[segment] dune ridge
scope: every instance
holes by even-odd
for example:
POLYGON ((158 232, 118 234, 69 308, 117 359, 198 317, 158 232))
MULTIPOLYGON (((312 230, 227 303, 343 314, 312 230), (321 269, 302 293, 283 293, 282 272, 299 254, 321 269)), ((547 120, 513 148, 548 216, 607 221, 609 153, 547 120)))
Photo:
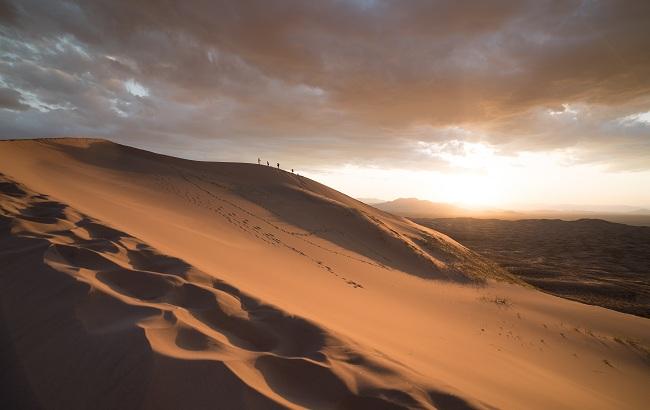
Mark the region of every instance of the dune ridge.
MULTIPOLYGON (((400 406, 411 408, 645 408, 648 402, 650 328, 648 320, 547 295, 516 283, 503 270, 442 233, 370 207, 314 181, 268 167, 251 164, 195 162, 164 156, 100 140, 59 139, 0 142, 0 171, 8 178, 5 223, 17 224, 29 201, 45 201, 57 217, 49 223, 19 221, 22 231, 3 230, 2 241, 12 245, 0 260, 8 266, 2 270, 3 339, 19 399, 29 400, 36 385, 63 401, 78 397, 115 403, 122 396, 136 408, 150 408, 160 404, 189 408, 212 408, 226 400, 226 407, 291 407, 315 408, 400 406), (61 315, 49 325, 48 312, 61 308, 61 315), (98 297, 102 303, 85 303, 88 293, 98 297), (27 193, 22 206, 11 193, 27 193), (122 375, 128 383, 115 382, 112 371, 122 375)), ((72 402, 64 408, 84 408, 84 402, 72 402)))
MULTIPOLYGON (((251 232, 259 239, 279 245, 295 252, 297 247, 288 242, 306 243, 310 246, 362 262, 395 269, 421 277, 466 282, 494 278, 516 281, 514 277, 447 236, 402 218, 378 210, 310 179, 270 167, 251 164, 198 162, 169 157, 96 139, 46 139, 26 142, 32 150, 35 142, 50 149, 63 152, 76 161, 142 176, 154 173, 154 178, 148 182, 160 189, 183 197, 195 206, 208 209, 222 217, 240 230, 251 232), (271 218, 261 216, 259 212, 252 212, 239 204, 242 198, 270 213, 271 218), (266 226, 251 226, 251 219, 266 226), (283 239, 277 236, 274 231, 285 234, 283 239), (337 245, 338 249, 333 249, 329 244, 337 245), (310 240, 323 239, 328 242, 310 240)), ((15 141, 16 146, 26 141, 15 141)))

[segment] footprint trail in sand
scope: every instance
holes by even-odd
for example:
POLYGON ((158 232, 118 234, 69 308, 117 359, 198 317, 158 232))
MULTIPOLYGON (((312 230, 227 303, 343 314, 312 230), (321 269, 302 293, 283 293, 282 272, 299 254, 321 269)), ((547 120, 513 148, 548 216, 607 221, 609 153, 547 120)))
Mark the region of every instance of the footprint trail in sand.
MULTIPOLYGON (((39 293, 60 292, 59 307, 32 319, 56 322, 75 340, 67 349, 55 350, 62 341, 37 349, 35 341, 39 335, 23 332, 20 356, 26 358, 25 374, 38 373, 38 356, 61 355, 48 361, 65 361, 73 373, 65 375, 78 381, 61 385, 45 378, 30 383, 34 394, 46 402, 75 407, 70 401, 70 385, 84 385, 93 378, 78 370, 91 366, 94 361, 104 362, 90 373, 110 378, 114 389, 123 389, 121 408, 189 406, 193 408, 211 408, 217 401, 228 406, 308 408, 432 408, 447 404, 457 408, 471 408, 470 404, 455 396, 418 385, 409 369, 389 361, 378 352, 368 353, 353 342, 304 319, 287 314, 240 291, 227 283, 196 269, 179 259, 161 254, 140 240, 86 216, 66 205, 34 192, 6 177, 0 176, 0 228, 3 232, 1 252, 9 263, 1 276, 3 312, 20 312, 23 304, 53 296, 39 293), (42 255, 42 262, 31 262, 28 270, 18 271, 14 267, 23 266, 26 259, 34 260, 35 251, 42 255), (51 287, 35 292, 33 287, 42 277, 50 279, 51 287), (191 392, 186 402, 178 403, 179 389, 191 392), (129 386, 138 373, 146 373, 145 381, 129 386), (75 348, 86 349, 84 355, 70 350, 75 348), (116 350, 111 343, 120 343, 116 350)), ((105 392, 85 386, 78 400, 94 404, 105 392)), ((8 324, 24 322, 24 318, 4 317, 8 324)))

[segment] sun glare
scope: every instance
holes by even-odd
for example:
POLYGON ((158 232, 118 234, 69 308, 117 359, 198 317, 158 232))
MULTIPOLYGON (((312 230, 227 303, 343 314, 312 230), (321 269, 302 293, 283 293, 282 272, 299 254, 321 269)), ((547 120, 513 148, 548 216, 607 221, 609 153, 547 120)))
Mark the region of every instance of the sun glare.
POLYGON ((451 175, 446 177, 446 182, 442 194, 442 201, 460 205, 464 207, 473 208, 478 208, 497 205, 499 202, 499 196, 498 183, 493 175, 451 175))
POLYGON ((551 204, 559 197, 565 198, 566 203, 580 204, 582 198, 589 197, 594 204, 611 204, 613 196, 619 201, 650 202, 650 195, 635 189, 650 173, 646 172, 626 172, 610 173, 603 167, 575 163, 571 152, 537 153, 526 152, 511 156, 501 155, 478 148, 482 154, 470 153, 471 160, 458 153, 447 157, 445 170, 421 170, 391 169, 354 165, 349 165, 339 168, 304 172, 304 175, 358 198, 376 198, 388 201, 398 198, 416 198, 454 204, 467 208, 489 208, 512 209, 521 206, 551 204), (604 183, 618 188, 614 191, 603 192, 602 187, 604 183))

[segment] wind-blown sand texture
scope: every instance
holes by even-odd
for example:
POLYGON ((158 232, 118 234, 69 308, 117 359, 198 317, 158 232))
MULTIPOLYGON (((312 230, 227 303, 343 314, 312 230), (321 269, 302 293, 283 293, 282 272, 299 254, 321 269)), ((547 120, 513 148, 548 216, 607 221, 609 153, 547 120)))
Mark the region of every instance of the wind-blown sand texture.
POLYGON ((66 139, 0 142, 0 346, 2 350, 1 386, 4 403, 11 408, 302 408, 645 408, 650 399, 649 320, 553 297, 518 284, 506 272, 443 234, 372 208, 309 179, 267 167, 247 164, 194 162, 159 155, 99 140, 66 139))

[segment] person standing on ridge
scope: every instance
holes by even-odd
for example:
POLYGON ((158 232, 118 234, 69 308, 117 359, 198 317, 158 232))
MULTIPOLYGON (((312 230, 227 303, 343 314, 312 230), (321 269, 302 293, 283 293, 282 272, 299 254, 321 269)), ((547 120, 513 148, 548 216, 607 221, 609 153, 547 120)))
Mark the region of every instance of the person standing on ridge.
POLYGON ((277 168, 280 169, 280 165, 278 161, 277 166, 277 168))
POLYGON ((257 162, 259 166, 260 164, 261 166, 261 161, 259 157, 258 158, 257 162))
POLYGON ((270 166, 269 161, 266 161, 267 166, 270 166))

